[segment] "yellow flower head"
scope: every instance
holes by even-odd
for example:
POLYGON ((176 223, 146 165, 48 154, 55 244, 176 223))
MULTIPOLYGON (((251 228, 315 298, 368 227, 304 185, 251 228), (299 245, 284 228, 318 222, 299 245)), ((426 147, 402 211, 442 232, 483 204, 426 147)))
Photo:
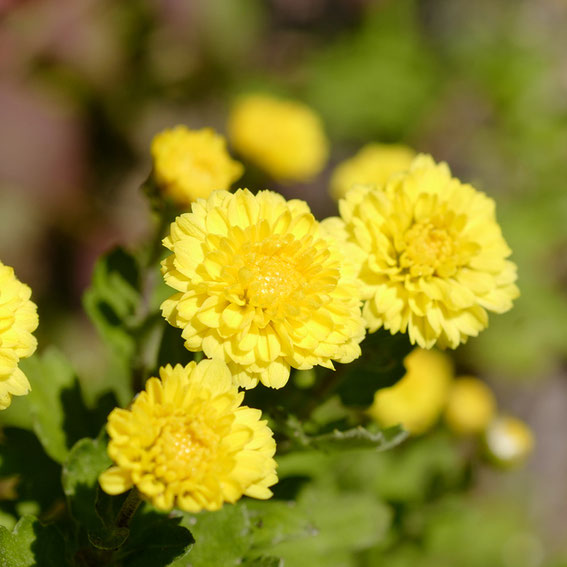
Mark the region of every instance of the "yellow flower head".
POLYGON ((38 326, 37 306, 30 300, 31 294, 30 288, 17 279, 12 268, 7 266, 0 262, 0 410, 5 409, 11 404, 11 397, 24 395, 29 392, 30 386, 26 377, 17 365, 20 359, 30 357, 36 349, 37 343, 32 333, 38 326))
POLYGON ((516 265, 505 259, 512 253, 503 238, 495 216, 494 201, 482 193, 452 177, 446 163, 436 164, 430 156, 419 155, 413 162, 409 171, 392 177, 384 189, 361 185, 353 188, 339 204, 342 219, 330 219, 324 221, 331 232, 341 239, 352 257, 357 257, 363 298, 366 302, 362 313, 371 332, 383 327, 393 333, 407 331, 411 342, 425 348, 434 346, 455 348, 470 336, 475 336, 488 325, 487 311, 501 313, 508 310, 519 293, 516 284, 516 265))
POLYGON ((217 510, 226 502, 233 503, 244 495, 267 500, 272 494, 269 487, 276 483, 275 444, 271 430, 261 418, 260 410, 242 406, 243 394, 238 392, 226 364, 218 361, 204 360, 197 364, 193 362, 185 366, 167 366, 160 369, 161 381, 155 377, 148 380, 145 390, 137 396, 129 409, 114 409, 108 418, 107 431, 110 437, 108 454, 116 464, 98 477, 102 489, 109 494, 120 494, 134 486, 157 508, 167 510, 176 507, 193 513, 203 510, 217 510))
POLYGON ((376 392, 373 404, 369 410, 370 416, 383 426, 388 427, 400 424, 412 434, 420 434, 425 432, 433 426, 439 418, 446 402, 451 382, 453 378, 453 369, 450 359, 441 352, 416 348, 405 358, 404 363, 407 372, 401 380, 391 387, 382 389, 376 392))
POLYGON ((445 411, 445 420, 450 428, 456 433, 466 435, 480 433, 485 430, 494 417, 496 410, 496 404, 494 396, 490 388, 482 381, 473 377, 461 377, 452 384, 445 411))
POLYGON ((235 149, 244 157, 254 163, 276 179, 286 181, 301 181, 310 179, 322 170, 328 158, 328 142, 320 119, 309 107, 299 102, 279 99, 267 95, 255 94, 241 98, 235 105, 229 117, 228 128, 229 137, 235 149))
POLYGON ((181 328, 186 347, 193 351, 203 350, 207 357, 227 361, 238 385, 249 388, 261 381, 269 387, 280 388, 287 382, 291 367, 305 369, 318 365, 333 369, 333 360, 346 364, 361 355, 359 345, 365 334, 354 270, 347 266, 337 245, 320 227, 305 202, 297 200, 287 202, 282 196, 270 191, 261 191, 255 196, 245 189, 232 194, 222 191, 215 192, 208 199, 195 202, 191 212, 178 216, 163 244, 173 252, 162 264, 165 282, 179 292, 161 304, 163 314, 172 325, 181 328))
POLYGON ((416 154, 413 150, 403 145, 393 145, 372 143, 365 146, 353 157, 344 161, 337 166, 333 172, 330 184, 331 194, 335 200, 345 197, 347 191, 357 184, 366 184, 381 187, 386 184, 391 175, 406 171, 410 166, 416 154))
POLYGON ((533 450, 535 442, 533 433, 527 424, 518 418, 507 416, 500 416, 492 422, 486 431, 485 436, 486 446, 490 456, 496 463, 505 466, 513 466, 518 464, 525 460, 533 450))
POLYGON ((198 198, 206 198, 213 190, 228 190, 233 182, 240 178, 243 172, 243 167, 239 162, 232 160, 227 151, 225 138, 210 128, 192 130, 180 125, 170 129, 165 130, 155 136, 151 146, 154 179, 164 195, 180 206, 186 206, 198 198))

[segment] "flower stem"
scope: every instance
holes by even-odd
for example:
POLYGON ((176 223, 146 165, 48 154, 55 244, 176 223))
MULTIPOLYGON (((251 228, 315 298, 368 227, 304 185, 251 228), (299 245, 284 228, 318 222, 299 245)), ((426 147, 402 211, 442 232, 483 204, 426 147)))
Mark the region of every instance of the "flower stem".
POLYGON ((135 487, 132 488, 122 506, 116 518, 116 527, 128 527, 129 524, 142 501, 139 491, 135 487))

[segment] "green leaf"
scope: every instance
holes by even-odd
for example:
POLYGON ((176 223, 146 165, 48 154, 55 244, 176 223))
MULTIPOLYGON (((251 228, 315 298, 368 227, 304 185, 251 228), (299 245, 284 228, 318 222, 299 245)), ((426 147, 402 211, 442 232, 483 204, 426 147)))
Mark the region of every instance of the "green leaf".
POLYGON ((360 449, 370 449, 378 451, 388 450, 398 445, 406 439, 409 434, 400 426, 395 426, 381 430, 377 428, 370 430, 360 426, 351 429, 343 430, 335 429, 330 432, 317 435, 310 435, 306 433, 300 421, 293 416, 288 416, 284 431, 298 447, 305 449, 315 449, 330 453, 360 449))
POLYGON ((95 507, 98 487, 98 477, 111 463, 106 451, 106 444, 100 439, 81 439, 72 449, 63 467, 62 481, 65 494, 68 500, 71 513, 75 520, 88 530, 96 533, 104 527, 104 523, 95 507))
MULTIPOLYGON (((130 536, 124 548, 120 550, 119 555, 122 559, 123 567, 164 567, 177 564, 188 554, 194 541, 191 532, 181 524, 182 517, 168 517, 158 512, 143 510, 135 516, 130 529, 130 536)), ((182 565, 187 565, 187 561, 183 561, 182 565)))
POLYGON ((128 360, 133 356, 135 348, 135 341, 131 331, 136 323, 137 310, 140 303, 140 270, 135 258, 122 248, 118 247, 101 257, 95 265, 91 287, 86 291, 83 297, 84 308, 103 339, 112 347, 117 355, 128 360))
POLYGON ((381 330, 367 336, 361 345, 363 355, 357 360, 345 367, 344 376, 338 389, 338 393, 343 403, 350 406, 368 406, 372 404, 375 392, 379 389, 392 386, 403 377, 406 371, 403 363, 405 356, 413 349, 406 335, 400 333, 393 335, 386 331, 381 330))
POLYGON ((188 561, 174 563, 175 567, 185 567, 188 563, 193 567, 228 567, 241 564, 250 547, 252 542, 250 521, 246 505, 242 502, 235 505, 226 504, 219 510, 215 512, 202 512, 196 515, 186 515, 183 523, 190 529, 195 539, 195 543, 188 557, 188 561))
POLYGON ((379 451, 383 451, 388 450, 398 445, 408 437, 408 433, 400 426, 396 426, 374 432, 368 430, 359 425, 358 427, 344 431, 336 430, 330 433, 314 436, 309 443, 311 447, 327 452, 333 452, 357 449, 371 449, 379 451))
POLYGON ((65 559, 65 545, 62 537, 53 526, 42 526, 37 519, 32 516, 25 516, 19 521, 11 532, 0 525, 0 566, 5 567, 61 567, 67 563, 65 559))
POLYGON ((247 503, 254 537, 254 548, 262 550, 269 550, 275 545, 288 541, 299 539, 313 535, 317 531, 311 520, 298 512, 297 505, 295 501, 272 500, 267 502, 259 501, 251 501, 247 503))
POLYGON ((27 397, 33 421, 34 430, 49 456, 61 463, 66 459, 69 449, 78 439, 96 432, 101 426, 92 423, 91 416, 84 403, 79 384, 74 371, 66 359, 57 349, 50 347, 40 356, 35 356, 20 362, 21 368, 29 379, 32 389, 27 397))
POLYGON ((301 492, 294 513, 310 522, 313 528, 305 537, 289 540, 270 546, 269 553, 283 558, 286 566, 293 567, 300 567, 304 565, 321 565, 337 567, 351 564, 348 559, 352 554, 369 548, 381 542, 385 537, 391 521, 391 510, 374 496, 363 492, 341 493, 323 484, 312 483, 301 492))

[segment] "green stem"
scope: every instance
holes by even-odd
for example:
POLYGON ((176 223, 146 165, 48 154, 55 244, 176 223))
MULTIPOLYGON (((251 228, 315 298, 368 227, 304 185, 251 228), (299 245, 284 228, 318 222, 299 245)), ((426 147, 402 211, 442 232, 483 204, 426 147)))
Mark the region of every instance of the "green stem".
POLYGON ((142 499, 136 487, 132 488, 122 506, 116 518, 116 527, 127 527, 141 503, 142 499))

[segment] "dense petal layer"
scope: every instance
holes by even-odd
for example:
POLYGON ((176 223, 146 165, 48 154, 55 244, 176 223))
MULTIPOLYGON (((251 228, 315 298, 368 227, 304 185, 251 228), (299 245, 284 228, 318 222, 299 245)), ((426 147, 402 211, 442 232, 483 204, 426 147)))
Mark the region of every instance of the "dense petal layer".
POLYGON ((503 238, 495 216, 494 202, 484 194, 452 177, 446 164, 435 164, 430 157, 421 155, 415 158, 409 171, 394 175, 384 188, 356 185, 339 204, 341 219, 329 219, 322 224, 335 236, 352 249, 358 249, 350 255, 356 261, 362 296, 366 301, 363 313, 370 332, 382 327, 393 332, 407 332, 412 343, 429 349, 434 345, 454 348, 471 336, 475 336, 488 325, 487 311, 501 313, 510 309, 519 292, 515 284, 517 267, 507 259, 511 252, 503 238))
POLYGON ((134 486, 158 508, 166 510, 176 507, 192 512, 219 509, 224 502, 233 502, 245 495, 265 499, 271 496, 270 486, 276 483, 275 444, 272 433, 258 410, 242 406, 243 393, 239 393, 226 364, 218 361, 204 360, 197 364, 193 362, 186 366, 167 366, 160 369, 160 379, 152 378, 146 383, 146 388, 134 401, 129 410, 115 409, 109 416, 107 430, 110 437, 108 454, 116 464, 98 477, 102 487, 108 494, 119 494, 134 486))
POLYGON ((291 367, 305 369, 318 365, 332 367, 332 361, 350 362, 361 354, 359 344, 364 336, 364 322, 361 315, 359 287, 355 279, 355 266, 340 251, 335 240, 322 230, 303 201, 288 201, 274 192, 262 191, 255 196, 246 190, 238 190, 235 194, 216 192, 206 201, 198 200, 189 212, 178 217, 164 243, 173 253, 162 263, 165 282, 178 291, 162 304, 163 315, 173 325, 181 328, 186 347, 194 351, 202 350, 208 358, 226 361, 238 384, 249 389, 261 381, 267 386, 280 388, 287 382, 291 367))

